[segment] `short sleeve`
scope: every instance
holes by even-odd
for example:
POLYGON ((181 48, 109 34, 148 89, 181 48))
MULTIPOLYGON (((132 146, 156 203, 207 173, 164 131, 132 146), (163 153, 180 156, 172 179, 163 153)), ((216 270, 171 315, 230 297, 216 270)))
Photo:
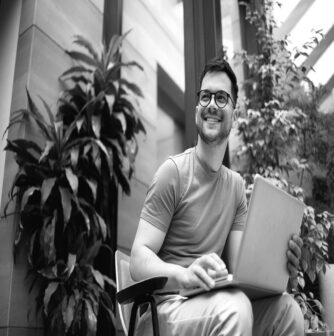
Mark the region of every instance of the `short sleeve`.
POLYGON ((148 190, 142 211, 140 217, 164 232, 168 230, 177 202, 177 196, 179 193, 179 177, 177 169, 174 162, 170 159, 168 159, 161 165, 154 176, 151 184, 148 190))
POLYGON ((245 226, 247 211, 247 202, 246 198, 245 185, 243 180, 241 177, 238 179, 237 190, 237 205, 235 217, 232 226, 231 230, 236 230, 243 231, 245 226))

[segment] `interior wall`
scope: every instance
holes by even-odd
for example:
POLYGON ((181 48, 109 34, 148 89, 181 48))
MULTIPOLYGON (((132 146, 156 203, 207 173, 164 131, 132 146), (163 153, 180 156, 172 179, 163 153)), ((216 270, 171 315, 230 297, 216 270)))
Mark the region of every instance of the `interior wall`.
MULTIPOLYGON (((158 63, 182 91, 184 91, 184 67, 183 46, 173 39, 162 23, 162 18, 158 17, 154 7, 149 4, 153 1, 141 0, 136 1, 130 0, 124 0, 123 15, 123 33, 131 29, 124 44, 123 53, 125 60, 136 60, 144 67, 143 73, 137 69, 128 69, 122 73, 136 82, 141 88, 144 94, 144 98, 140 100, 142 118, 147 131, 146 135, 140 134, 138 138, 139 150, 135 166, 135 173, 131 183, 131 197, 124 196, 120 190, 118 216, 118 247, 126 252, 130 251, 137 228, 141 211, 148 187, 160 161, 159 156, 161 149, 158 140, 160 136, 158 125, 165 127, 159 117, 158 94, 158 63)), ((184 34, 182 29, 178 34, 184 34)))
MULTIPOLYGON (((22 4, 22 0, 2 0, 0 4, 0 42, 1 46, 0 61, 0 134, 1 143, 0 150, 0 200, 3 193, 3 183, 5 172, 5 153, 3 150, 6 143, 6 136, 2 137, 9 121, 11 101, 13 86, 15 63, 18 39, 21 10, 22 4)), ((9 321, 10 292, 11 288, 10 276, 12 271, 12 246, 10 238, 13 232, 12 227, 8 225, 6 220, 0 217, 0 289, 0 335, 5 335, 7 331, 1 327, 8 325, 9 321)))
MULTIPOLYGON (((2 78, 0 85, 0 136, 2 137, 9 121, 11 101, 13 86, 15 64, 19 30, 19 26, 22 2, 21 0, 5 0, 0 3, 0 42, 2 51, 0 55, 0 78, 2 78)), ((6 137, 4 137, 1 142, 0 157, 0 192, 2 189, 4 170, 4 162, 5 154, 3 150, 5 145, 5 141, 6 137)))
MULTIPOLYGON (((45 0, 41 1, 35 0, 22 0, 22 7, 14 77, 13 94, 6 95, 11 101, 11 111, 26 107, 26 87, 30 92, 33 98, 38 102, 38 95, 42 97, 54 110, 60 90, 58 79, 59 75, 71 65, 72 61, 64 51, 74 48, 72 43, 74 35, 79 34, 84 36, 97 45, 101 42, 102 34, 103 0, 45 0)), ((1 220, 1 229, 6 226, 6 231, 0 235, 0 256, 1 260, 0 283, 1 292, 0 301, 0 335, 37 335, 42 334, 40 321, 35 317, 34 294, 29 294, 29 283, 26 278, 26 264, 24 252, 17 256, 15 264, 13 264, 12 251, 13 232, 16 224, 15 217, 11 216, 1 220), (28 310, 32 310, 28 321, 27 316, 28 310)), ((17 169, 12 157, 6 154, 2 154, 5 162, 1 208, 1 213, 6 202, 9 188, 17 169)), ((27 137, 25 129, 15 130, 15 136, 27 137)))

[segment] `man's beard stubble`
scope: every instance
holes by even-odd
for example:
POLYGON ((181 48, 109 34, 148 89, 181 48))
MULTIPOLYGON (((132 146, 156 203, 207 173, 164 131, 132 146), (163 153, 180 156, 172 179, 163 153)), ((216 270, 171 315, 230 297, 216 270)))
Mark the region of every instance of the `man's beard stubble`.
POLYGON ((199 135, 203 142, 209 145, 217 145, 215 146, 221 145, 229 136, 231 131, 231 127, 228 131, 228 132, 223 131, 219 132, 217 136, 211 137, 206 135, 203 129, 203 122, 202 118, 200 124, 198 121, 196 124, 197 131, 199 135))

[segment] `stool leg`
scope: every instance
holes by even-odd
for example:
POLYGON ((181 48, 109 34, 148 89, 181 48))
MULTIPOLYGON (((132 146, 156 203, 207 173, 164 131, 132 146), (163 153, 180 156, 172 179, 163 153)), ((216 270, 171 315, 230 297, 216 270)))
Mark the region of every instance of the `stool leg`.
POLYGON ((133 336, 134 334, 136 318, 137 316, 138 304, 139 303, 135 302, 134 303, 131 310, 130 320, 129 327, 128 336, 133 336))
POLYGON ((156 304, 154 298, 152 297, 149 298, 151 309, 152 320, 153 334, 155 336, 160 336, 159 327, 158 317, 156 304))

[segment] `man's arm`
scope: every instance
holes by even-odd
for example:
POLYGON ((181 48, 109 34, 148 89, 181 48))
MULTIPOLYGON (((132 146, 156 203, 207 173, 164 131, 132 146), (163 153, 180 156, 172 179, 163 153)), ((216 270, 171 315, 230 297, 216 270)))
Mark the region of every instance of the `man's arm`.
POLYGON ((205 255, 195 260, 190 266, 186 268, 179 265, 164 262, 157 255, 164 241, 166 233, 162 231, 143 219, 140 219, 139 225, 131 252, 130 267, 131 276, 137 281, 154 276, 168 276, 168 281, 164 289, 173 290, 184 288, 201 287, 206 290, 213 288, 215 283, 212 277, 221 275, 227 273, 225 265, 219 257, 215 254, 205 255))
POLYGON ((166 233, 152 225, 143 219, 140 219, 135 239, 132 247, 130 263, 130 270, 132 278, 137 281, 154 276, 167 276, 169 279, 166 286, 169 288, 177 288, 177 281, 178 273, 182 272, 181 267, 177 265, 169 264, 162 261, 157 255, 157 254, 161 247, 165 237, 166 233))
POLYGON ((230 274, 234 273, 238 255, 241 244, 242 236, 244 231, 234 230, 230 232, 226 242, 225 253, 228 270, 230 274))

